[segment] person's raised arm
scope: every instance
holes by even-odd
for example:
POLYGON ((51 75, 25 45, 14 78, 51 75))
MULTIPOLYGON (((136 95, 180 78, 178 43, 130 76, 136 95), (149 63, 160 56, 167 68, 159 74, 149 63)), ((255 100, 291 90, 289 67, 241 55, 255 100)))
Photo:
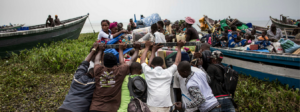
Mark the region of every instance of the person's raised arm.
POLYGON ((135 51, 131 58, 131 59, 128 64, 129 65, 131 65, 132 62, 136 62, 138 55, 139 51, 141 48, 141 44, 139 42, 135 42, 133 45, 133 46, 135 49, 135 51))
MULTIPOLYGON (((141 60, 141 64, 145 63, 145 58, 146 60, 147 53, 149 49, 153 44, 152 42, 148 41, 146 41, 145 46, 144 52, 142 53, 141 60)), ((151 54, 151 56, 152 56, 152 55, 151 54)))
POLYGON ((113 38, 114 38, 121 34, 122 33, 127 33, 127 30, 122 30, 114 34, 112 34, 113 38))
POLYGON ((185 41, 183 42, 180 40, 181 41, 177 42, 177 53, 176 58, 174 63, 177 67, 178 65, 181 61, 181 49, 186 42, 185 41))
POLYGON ((99 52, 97 54, 95 58, 95 65, 98 64, 100 65, 100 59, 101 59, 103 55, 102 56, 104 49, 105 51, 106 44, 104 43, 100 43, 102 44, 98 45, 99 52))
POLYGON ((93 47, 91 51, 87 56, 85 59, 85 61, 89 61, 87 62, 91 61, 91 59, 98 48, 98 43, 96 41, 93 45, 93 47))
POLYGON ((127 47, 125 43, 119 43, 119 62, 121 65, 124 64, 124 59, 123 50, 127 48, 125 47, 127 47))
POLYGON ((164 46, 162 45, 158 43, 159 44, 157 44, 152 47, 152 51, 151 56, 149 60, 149 65, 151 65, 151 63, 154 57, 155 57, 155 52, 160 48, 164 46))

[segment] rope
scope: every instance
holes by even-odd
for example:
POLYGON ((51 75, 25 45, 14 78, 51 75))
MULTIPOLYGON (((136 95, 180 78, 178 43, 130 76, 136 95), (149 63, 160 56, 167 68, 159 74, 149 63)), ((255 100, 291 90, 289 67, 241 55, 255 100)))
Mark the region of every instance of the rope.
POLYGON ((265 26, 266 28, 268 24, 270 20, 269 20, 267 24, 265 26))
POLYGON ((94 30, 89 18, 88 16, 89 21, 95 35, 95 30, 94 30))

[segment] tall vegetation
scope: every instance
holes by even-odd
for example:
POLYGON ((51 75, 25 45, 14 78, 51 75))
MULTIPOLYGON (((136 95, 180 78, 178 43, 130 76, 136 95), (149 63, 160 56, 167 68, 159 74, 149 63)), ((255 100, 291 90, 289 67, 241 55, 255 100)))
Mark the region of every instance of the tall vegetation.
MULTIPOLYGON (((90 34, 81 34, 78 40, 66 40, 58 42, 54 42, 49 45, 38 45, 37 47, 30 50, 23 50, 20 55, 14 54, 8 59, 4 59, 0 60, 0 111, 55 111, 62 103, 70 87, 71 82, 73 78, 73 75, 78 66, 84 59, 98 35, 90 34)), ((235 100, 239 106, 236 110, 241 111, 300 111, 300 100, 299 89, 290 89, 285 86, 281 85, 276 82, 272 82, 262 81, 255 78, 243 75, 240 75, 240 80, 237 88, 235 100)))

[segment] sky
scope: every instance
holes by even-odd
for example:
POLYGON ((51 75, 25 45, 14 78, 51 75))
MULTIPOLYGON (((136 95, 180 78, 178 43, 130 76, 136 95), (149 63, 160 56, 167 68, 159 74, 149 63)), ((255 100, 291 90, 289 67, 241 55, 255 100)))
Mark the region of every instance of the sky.
MULTIPOLYGON (((176 20, 183 19, 188 16, 192 17, 197 21, 204 15, 216 20, 226 18, 229 16, 236 18, 244 22, 257 21, 261 20, 268 21, 270 16, 277 18, 282 14, 294 19, 300 19, 300 0, 0 0, 0 25, 12 23, 13 24, 21 24, 25 23, 27 25, 44 24, 48 15, 57 15, 62 20, 71 18, 83 15, 90 14, 89 18, 92 23, 100 23, 101 20, 106 19, 111 21, 126 22, 136 14, 138 19, 140 19, 140 14, 142 14, 146 17, 154 13, 158 13, 162 19, 170 19, 172 23, 176 20)), ((88 23, 89 19, 85 22, 88 23)))

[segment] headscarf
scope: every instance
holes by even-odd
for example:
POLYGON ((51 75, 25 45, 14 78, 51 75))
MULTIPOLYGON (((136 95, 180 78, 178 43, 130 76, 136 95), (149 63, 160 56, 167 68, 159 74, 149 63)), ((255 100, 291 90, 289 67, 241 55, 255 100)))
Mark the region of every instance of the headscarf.
POLYGON ((190 24, 194 24, 195 22, 195 20, 194 19, 190 17, 186 17, 185 20, 186 23, 190 24))
POLYGON ((117 27, 118 23, 116 22, 114 22, 110 24, 109 29, 111 29, 115 27, 117 27))

